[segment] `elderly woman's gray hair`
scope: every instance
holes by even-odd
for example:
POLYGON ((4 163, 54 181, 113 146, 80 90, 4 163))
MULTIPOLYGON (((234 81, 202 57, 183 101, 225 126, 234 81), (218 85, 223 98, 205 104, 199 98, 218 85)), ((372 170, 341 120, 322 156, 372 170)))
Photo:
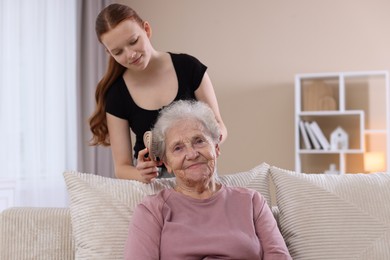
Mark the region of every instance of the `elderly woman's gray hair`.
POLYGON ((210 136, 212 141, 216 144, 219 143, 221 133, 220 128, 213 112, 211 108, 206 104, 200 101, 179 100, 166 107, 161 111, 159 116, 152 130, 152 145, 151 149, 154 154, 161 159, 163 159, 165 155, 165 136, 169 128, 176 122, 183 120, 194 119, 203 124, 206 130, 206 134, 210 136))

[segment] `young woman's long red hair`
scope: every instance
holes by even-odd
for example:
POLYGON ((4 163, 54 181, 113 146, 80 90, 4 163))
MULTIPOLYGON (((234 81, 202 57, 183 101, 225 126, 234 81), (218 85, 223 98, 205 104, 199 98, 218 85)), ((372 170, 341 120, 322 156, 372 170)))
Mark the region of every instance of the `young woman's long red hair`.
MULTIPOLYGON (((108 146, 110 145, 105 108, 105 96, 109 88, 120 75, 127 69, 115 61, 113 57, 110 56, 107 69, 103 77, 97 85, 95 94, 96 106, 95 110, 89 119, 90 129, 93 135, 90 144, 93 145, 101 145, 108 146)), ((127 6, 118 4, 111 4, 102 10, 96 19, 95 25, 95 29, 99 42, 102 43, 101 40, 102 35, 114 28, 124 20, 131 19, 137 22, 142 26, 144 22, 133 9, 127 6)))

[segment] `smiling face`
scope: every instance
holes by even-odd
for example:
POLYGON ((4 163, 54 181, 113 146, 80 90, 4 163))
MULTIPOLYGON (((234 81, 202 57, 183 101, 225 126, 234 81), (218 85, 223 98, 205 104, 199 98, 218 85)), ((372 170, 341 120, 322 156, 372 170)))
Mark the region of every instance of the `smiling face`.
POLYGON ((118 24, 117 26, 101 36, 101 41, 106 48, 107 52, 120 64, 128 69, 137 70, 144 70, 150 61, 151 54, 153 49, 150 42, 151 30, 150 25, 145 21, 142 26, 137 22, 131 19, 127 19, 118 24))
POLYGON ((209 184, 215 171, 216 164, 216 160, 219 154, 219 146, 213 142, 205 127, 200 122, 195 119, 185 119, 177 122, 170 128, 167 131, 165 139, 166 149, 164 162, 169 172, 173 172, 176 177, 177 184, 188 188, 192 188, 209 184))

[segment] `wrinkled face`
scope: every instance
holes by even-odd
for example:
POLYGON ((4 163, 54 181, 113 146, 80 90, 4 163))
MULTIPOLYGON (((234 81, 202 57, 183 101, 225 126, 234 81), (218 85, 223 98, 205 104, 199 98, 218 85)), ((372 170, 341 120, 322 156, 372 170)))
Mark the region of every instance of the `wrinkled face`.
POLYGON ((128 69, 137 70, 141 70, 145 69, 150 59, 152 47, 150 41, 151 32, 150 25, 146 22, 144 22, 143 26, 133 20, 127 19, 118 24, 117 26, 101 36, 101 40, 107 51, 117 62, 128 69))
POLYGON ((200 122, 194 119, 190 119, 177 122, 167 131, 165 140, 166 144, 166 150, 164 162, 169 172, 174 172, 177 180, 190 186, 197 183, 207 181, 213 176, 216 165, 216 160, 219 154, 219 146, 213 142, 208 132, 200 122))

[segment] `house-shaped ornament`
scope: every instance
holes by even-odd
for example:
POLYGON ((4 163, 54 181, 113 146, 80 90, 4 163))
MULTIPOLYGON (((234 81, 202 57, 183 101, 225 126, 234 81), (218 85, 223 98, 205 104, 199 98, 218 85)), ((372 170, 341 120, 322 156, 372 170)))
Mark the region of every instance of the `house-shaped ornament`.
POLYGON ((348 149, 348 135, 345 130, 340 127, 338 127, 331 133, 330 138, 331 150, 344 150, 348 149))

